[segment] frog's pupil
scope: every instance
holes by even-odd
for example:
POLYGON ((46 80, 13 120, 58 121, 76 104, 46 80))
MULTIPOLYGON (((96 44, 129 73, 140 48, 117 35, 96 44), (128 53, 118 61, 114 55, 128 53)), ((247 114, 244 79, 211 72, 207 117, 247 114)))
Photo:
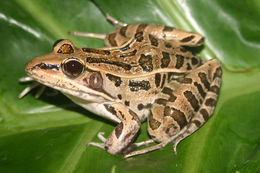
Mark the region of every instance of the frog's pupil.
POLYGON ((64 65, 64 70, 67 75, 71 77, 76 77, 80 75, 83 70, 83 66, 79 61, 75 60, 71 60, 67 62, 64 65))

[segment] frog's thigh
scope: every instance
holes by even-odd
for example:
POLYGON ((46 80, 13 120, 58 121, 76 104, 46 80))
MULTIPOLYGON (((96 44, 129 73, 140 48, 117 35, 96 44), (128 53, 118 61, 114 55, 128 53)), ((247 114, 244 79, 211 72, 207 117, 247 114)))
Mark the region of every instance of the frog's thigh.
MULTIPOLYGON (((174 94, 180 92, 178 93, 183 93, 189 89, 184 84, 179 87, 171 93, 172 89, 168 88, 163 91, 166 95, 161 95, 162 97, 156 100, 154 105, 152 109, 152 113, 149 117, 148 126, 148 131, 155 141, 161 142, 154 146, 150 147, 137 151, 132 152, 124 156, 126 157, 130 157, 135 155, 142 154, 155 150, 162 148, 174 141, 175 141, 174 149, 175 153, 177 145, 180 141, 188 136, 198 129, 201 125, 205 123, 213 112, 215 106, 218 93, 220 87, 222 71, 219 62, 216 60, 212 60, 207 62, 203 65, 196 69, 189 75, 184 78, 192 78, 195 82, 200 83, 203 88, 204 98, 200 106, 196 106, 196 110, 191 112, 188 108, 189 104, 194 108, 197 101, 193 101, 199 96, 189 91, 184 98, 179 95, 174 100, 174 94), (177 103, 179 98, 179 103, 184 103, 180 107, 177 103), (172 102, 172 107, 168 106, 172 102), (199 80, 196 80, 196 76, 197 76, 199 80), (166 97, 167 94, 170 97, 166 97), (187 105, 184 108, 183 105, 187 105)), ((197 93, 202 92, 201 87, 194 86, 194 93, 197 91, 197 93)))
MULTIPOLYGON (((149 127, 149 133, 156 137, 158 142, 166 141, 170 142, 168 138, 172 138, 171 141, 175 140, 175 150, 178 143, 180 141, 191 134, 204 124, 212 114, 214 110, 216 104, 218 93, 220 87, 222 71, 219 62, 215 59, 207 62, 193 71, 185 77, 185 79, 181 80, 178 88, 171 93, 169 88, 168 91, 164 91, 166 88, 161 92, 167 93, 165 94, 176 96, 176 99, 169 103, 169 99, 165 101, 165 103, 163 110, 163 114, 160 115, 162 120, 163 120, 156 130, 154 124, 155 123, 148 123, 149 127), (182 83, 183 81, 190 82, 190 84, 182 83)), ((160 117, 158 117, 158 112, 152 111, 155 115, 150 116, 148 121, 153 121, 160 120, 160 117)), ((163 105, 155 104, 155 109, 157 105, 157 107, 163 105)))
POLYGON ((112 132, 108 138, 105 144, 105 148, 109 153, 113 155, 123 153, 131 143, 132 143, 136 136, 138 131, 139 131, 141 124, 141 123, 136 113, 129 109, 123 105, 118 103, 114 103, 110 104, 104 104, 106 108, 106 110, 117 116, 121 121, 112 132))

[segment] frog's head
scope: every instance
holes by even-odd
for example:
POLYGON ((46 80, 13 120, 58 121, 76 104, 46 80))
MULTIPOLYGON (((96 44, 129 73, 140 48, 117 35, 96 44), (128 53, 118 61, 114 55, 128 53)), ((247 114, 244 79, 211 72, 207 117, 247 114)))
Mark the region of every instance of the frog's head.
POLYGON ((103 78, 101 73, 96 71, 90 70, 85 66, 85 57, 84 53, 81 49, 77 49, 71 41, 67 40, 59 40, 54 43, 53 50, 54 51, 49 54, 43 56, 37 57, 32 60, 26 65, 25 70, 28 75, 40 83, 56 89, 62 92, 67 95, 90 101, 101 102, 105 100, 112 100, 111 96, 103 90, 103 78))

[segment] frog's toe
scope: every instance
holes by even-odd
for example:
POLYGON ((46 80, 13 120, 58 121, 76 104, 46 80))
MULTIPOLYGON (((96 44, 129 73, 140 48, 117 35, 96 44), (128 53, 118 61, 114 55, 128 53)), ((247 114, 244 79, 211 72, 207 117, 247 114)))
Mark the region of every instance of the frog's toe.
POLYGON ((105 144, 107 140, 104 136, 105 133, 103 132, 99 132, 97 135, 97 136, 102 142, 103 143, 94 142, 90 142, 87 144, 87 148, 89 146, 95 146, 105 150, 105 144))
POLYGON ((104 136, 105 132, 99 132, 97 136, 104 144, 107 140, 104 136))
POLYGON ((87 145, 87 147, 90 146, 95 146, 104 150, 105 150, 105 143, 89 142, 87 145))

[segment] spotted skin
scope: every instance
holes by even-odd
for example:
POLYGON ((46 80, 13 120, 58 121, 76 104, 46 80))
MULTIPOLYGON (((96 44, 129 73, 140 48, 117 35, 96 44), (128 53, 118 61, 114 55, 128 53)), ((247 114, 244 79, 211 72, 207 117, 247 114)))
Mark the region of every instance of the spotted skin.
POLYGON ((203 125, 209 118, 213 113, 218 95, 218 91, 220 87, 221 83, 221 66, 217 60, 210 60, 190 73, 186 75, 186 78, 193 78, 193 83, 191 84, 179 83, 174 80, 169 81, 164 88, 172 88, 172 85, 175 85, 173 92, 167 91, 167 94, 162 92, 158 95, 158 99, 166 100, 162 103, 155 102, 152 106, 150 115, 148 118, 148 132, 153 139, 160 144, 127 154, 126 157, 135 156, 133 155, 141 154, 165 147, 167 145, 175 141, 174 149, 176 153, 176 148, 179 142, 185 138, 190 135, 203 125), (169 100, 169 93, 175 94, 176 98, 173 102, 169 100), (199 104, 198 99, 204 100, 199 104), (198 89, 198 85, 204 88, 198 89), (201 94, 202 90, 207 94, 201 94), (163 105, 165 111, 161 111, 163 105))
MULTIPOLYGON (((102 137, 104 143, 90 143, 104 149, 112 155, 123 153, 129 153, 124 156, 128 157, 162 148, 175 141, 175 151, 178 143, 183 139, 191 134, 205 123, 212 114, 216 104, 217 98, 219 92, 222 72, 220 64, 217 60, 212 60, 205 62, 202 59, 186 49, 182 46, 199 46, 203 43, 204 39, 201 35, 166 26, 149 24, 133 24, 129 25, 117 24, 117 29, 105 36, 105 42, 106 48, 76 48, 72 42, 68 40, 60 40, 55 43, 52 53, 44 56, 35 58, 26 67, 26 72, 37 81, 51 87, 59 90, 70 98, 76 103, 94 112, 119 123, 105 141, 102 137), (146 118, 148 122, 148 132, 152 139, 147 141, 157 142, 160 144, 137 151, 131 151, 140 145, 132 144, 140 128, 141 124, 146 118), (67 59, 73 59, 69 64, 67 59)), ((141 145, 145 145, 151 142, 145 142, 141 145)))

